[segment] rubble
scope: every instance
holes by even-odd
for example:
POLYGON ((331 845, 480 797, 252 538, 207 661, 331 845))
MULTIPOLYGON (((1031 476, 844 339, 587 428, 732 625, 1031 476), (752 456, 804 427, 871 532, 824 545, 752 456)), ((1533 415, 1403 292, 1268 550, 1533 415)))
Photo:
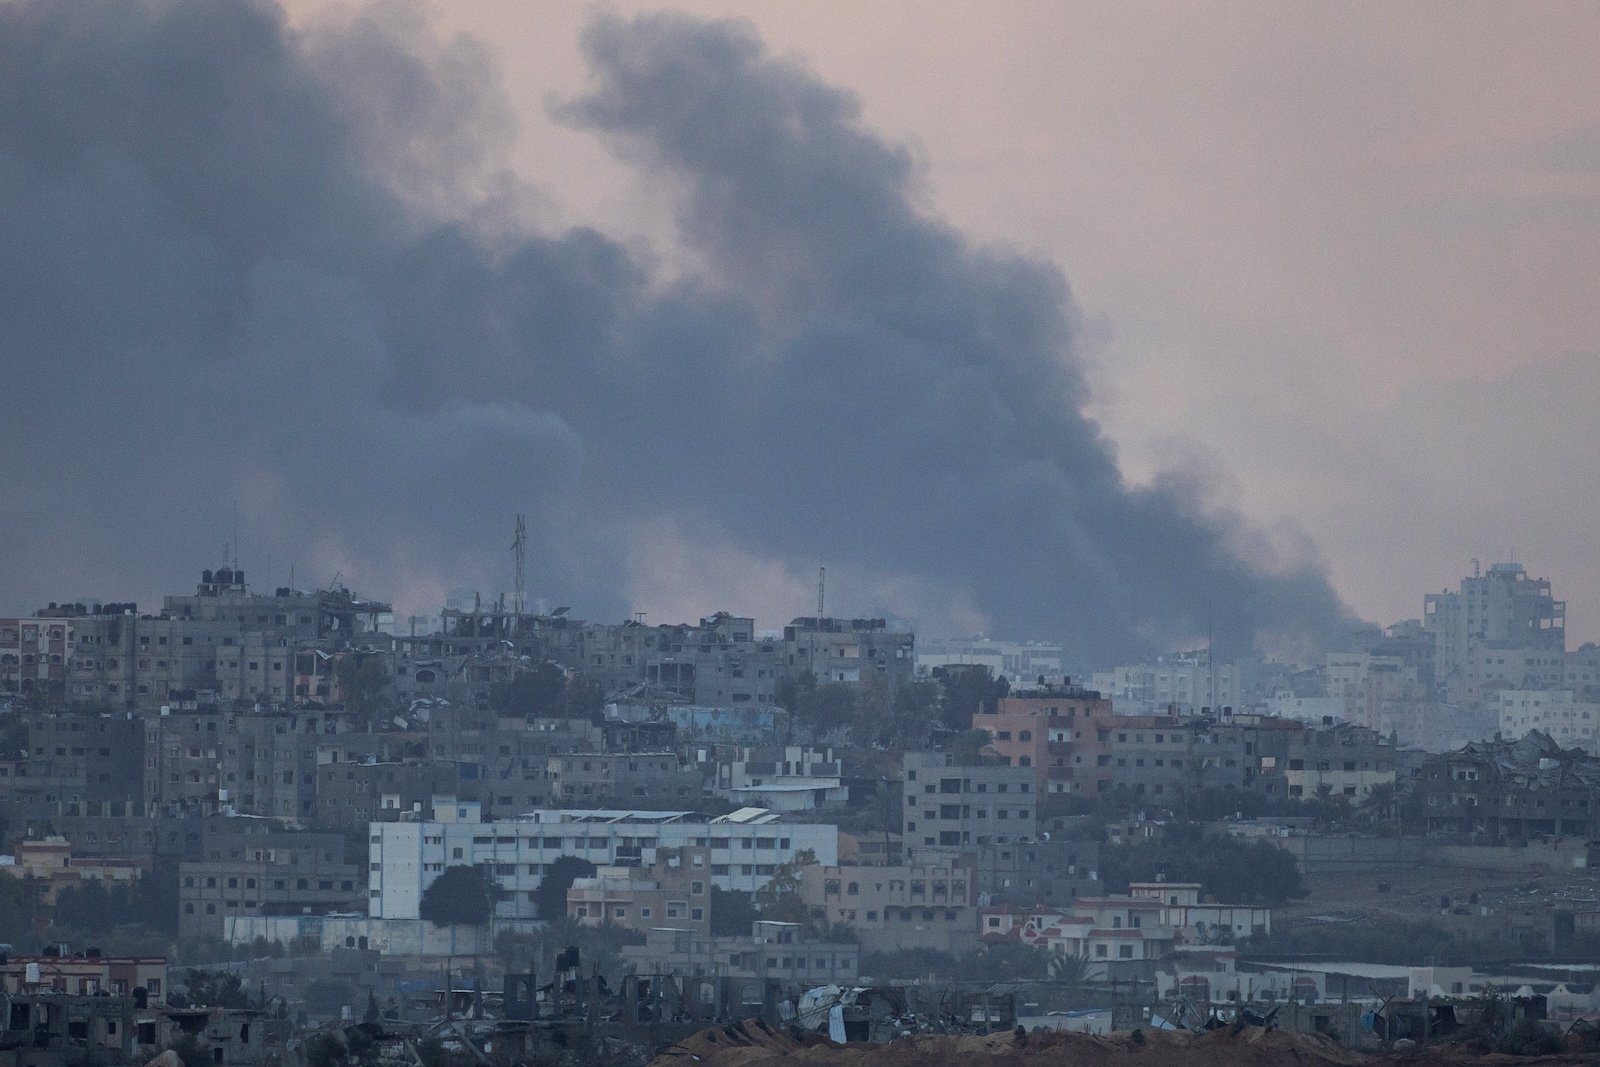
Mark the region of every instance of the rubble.
POLYGON ((1542 1056, 1509 1056, 1461 1044, 1438 1045, 1386 1054, 1365 1054, 1346 1047, 1326 1035, 1247 1026, 1204 1031, 1142 1029, 1095 1036, 1070 1031, 1006 1032, 984 1035, 917 1035, 882 1044, 856 1043, 839 1044, 808 1030, 798 1038, 754 1019, 704 1029, 661 1051, 648 1067, 765 1067, 778 1061, 812 1067, 1109 1067, 1135 1061, 1139 1067, 1360 1067, 1371 1064, 1391 1064, 1415 1067, 1594 1067, 1594 1054, 1574 1051, 1542 1056))
POLYGON ((1074 1067, 1099 1067, 1121 1062, 1127 1055, 1138 1054, 1140 1067, 1198 1067, 1295 1065, 1303 1067, 1354 1067, 1371 1059, 1320 1035, 1287 1033, 1252 1027, 1203 1033, 1159 1030, 1121 1032, 1099 1037, 1064 1030, 1019 1035, 1009 1031, 990 1035, 918 1035, 883 1044, 839 1044, 809 1034, 798 1040, 753 1020, 704 1030, 667 1049, 651 1062, 653 1067, 755 1067, 778 1059, 818 1067, 979 1067, 1025 1067, 1032 1064, 1070 1064, 1074 1067))

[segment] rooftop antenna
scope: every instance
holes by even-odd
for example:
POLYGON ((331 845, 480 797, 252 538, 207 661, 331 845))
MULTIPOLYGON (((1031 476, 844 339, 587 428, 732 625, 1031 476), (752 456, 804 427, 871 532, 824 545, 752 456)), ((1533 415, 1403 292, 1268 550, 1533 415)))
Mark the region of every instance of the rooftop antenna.
POLYGON ((1207 695, 1213 708, 1217 707, 1216 676, 1213 654, 1213 625, 1214 615, 1212 598, 1208 598, 1207 662, 1208 670, 1208 691, 1207 695))
POLYGON ((818 632, 821 628, 825 601, 825 566, 819 565, 817 615, 811 631, 809 659, 810 669, 815 679, 815 657, 818 632))
POLYGON ((515 534, 512 548, 515 568, 515 580, 514 613, 520 617, 525 611, 524 586, 526 531, 525 514, 519 513, 516 518, 515 534))

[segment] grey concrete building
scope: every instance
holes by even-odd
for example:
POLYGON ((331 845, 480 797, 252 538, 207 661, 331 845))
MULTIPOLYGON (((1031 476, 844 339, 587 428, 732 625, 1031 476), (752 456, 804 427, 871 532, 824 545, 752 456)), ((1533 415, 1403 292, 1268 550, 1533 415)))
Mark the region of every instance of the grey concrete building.
POLYGON ((933 752, 907 752, 903 758, 903 789, 902 830, 905 846, 979 846, 1032 840, 1035 834, 1038 796, 1033 768, 997 765, 957 766, 950 754, 933 752))

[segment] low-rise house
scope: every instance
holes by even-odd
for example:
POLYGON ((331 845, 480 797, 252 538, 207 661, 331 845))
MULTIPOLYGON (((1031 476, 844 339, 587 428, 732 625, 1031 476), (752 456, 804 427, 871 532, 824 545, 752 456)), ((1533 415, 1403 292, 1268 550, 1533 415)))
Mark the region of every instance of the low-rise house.
POLYGON ((42 885, 41 902, 53 907, 60 889, 77 887, 86 881, 99 881, 108 885, 127 885, 139 880, 149 864, 144 860, 90 859, 75 857, 71 843, 64 837, 51 835, 41 839, 21 840, 15 845, 13 857, 0 857, 0 867, 17 878, 33 878, 42 885))
POLYGON ((150 998, 159 998, 167 988, 167 959, 161 956, 104 956, 92 951, 77 956, 58 951, 54 954, 33 956, 9 956, 0 961, 0 990, 7 994, 59 993, 80 996, 132 996, 141 988, 150 998))
POLYGON ((1066 903, 1080 896, 1099 896, 1104 891, 1098 877, 1100 847, 1098 842, 1082 840, 1037 840, 1014 844, 991 844, 967 848, 914 847, 911 851, 911 864, 954 863, 964 858, 975 870, 977 896, 990 904, 1007 903, 1021 905, 1066 903))
POLYGON ((857 835, 841 830, 839 834, 839 861, 842 866, 894 866, 900 863, 903 853, 903 839, 900 834, 884 832, 857 835))
POLYGON ((1022 909, 1008 904, 982 910, 980 917, 985 943, 1012 941, 1044 947, 1050 955, 1082 959, 1085 964, 1085 976, 1092 980, 1150 979, 1154 975, 1156 965, 1175 945, 1172 928, 1148 919, 1154 914, 1140 904, 1129 904, 1126 897, 1083 901, 1073 909, 1045 908, 1022 909))
POLYGON ((654 863, 642 867, 600 866, 594 876, 576 879, 567 893, 567 916, 582 926, 610 925, 640 932, 664 925, 688 931, 705 940, 710 938, 710 849, 702 847, 657 848, 654 863))
POLYGON ((1197 883, 1174 883, 1159 881, 1148 883, 1131 883, 1129 889, 1131 897, 1156 901, 1165 904, 1162 922, 1180 932, 1180 940, 1196 943, 1208 943, 1271 933, 1271 909, 1263 906, 1203 903, 1199 900, 1201 885, 1197 883))
POLYGON ((753 923, 751 935, 704 937, 689 929, 658 926, 647 931, 645 945, 624 947, 621 954, 633 973, 643 975, 710 976, 779 981, 793 988, 807 988, 828 984, 849 985, 858 981, 860 948, 856 943, 819 940, 804 925, 764 920, 753 923))
POLYGON ((738 803, 786 811, 809 810, 831 803, 842 803, 849 798, 849 789, 841 780, 841 764, 831 749, 819 750, 801 746, 789 746, 780 748, 738 748, 718 764, 715 792, 738 803))
POLYGON ((864 952, 883 952, 911 948, 923 948, 960 954, 977 948, 978 940, 975 875, 971 862, 959 861, 941 865, 886 867, 803 867, 801 898, 815 920, 852 930, 864 952))

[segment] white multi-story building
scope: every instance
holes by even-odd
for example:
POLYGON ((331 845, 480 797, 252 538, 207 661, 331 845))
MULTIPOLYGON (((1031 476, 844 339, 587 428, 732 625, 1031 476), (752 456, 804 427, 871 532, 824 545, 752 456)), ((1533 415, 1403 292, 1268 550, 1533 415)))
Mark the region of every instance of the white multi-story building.
POLYGON ((1128 665, 1093 674, 1093 687, 1112 700, 1115 714, 1142 715, 1160 713, 1175 705, 1185 714, 1199 713, 1202 708, 1242 707, 1242 671, 1236 664, 1212 664, 1208 652, 1202 651, 1157 657, 1154 663, 1128 665))
POLYGON ((994 678, 1004 677, 1014 686, 1033 686, 1041 676, 1057 680, 1063 673, 1063 654, 1060 644, 1031 641, 1003 641, 981 636, 964 639, 946 639, 917 650, 916 665, 918 674, 926 674, 936 667, 979 665, 989 667, 994 678))
POLYGON ((1317 724, 1330 724, 1348 721, 1348 709, 1343 696, 1300 697, 1290 693, 1278 693, 1268 699, 1268 713, 1276 717, 1317 724))
POLYGON ((1579 743, 1586 748, 1592 747, 1596 729, 1600 724, 1600 705, 1574 702, 1571 690, 1503 690, 1499 693, 1500 705, 1500 732, 1507 740, 1516 740, 1535 730, 1547 733, 1565 748, 1579 743))
POLYGON ((535 918, 534 895, 548 866, 562 856, 576 856, 599 866, 652 865, 658 848, 700 847, 711 850, 710 882, 719 889, 752 892, 764 886, 778 867, 808 849, 822 865, 838 864, 838 833, 836 825, 788 823, 770 810, 748 807, 714 819, 692 812, 609 810, 539 810, 507 820, 479 822, 477 806, 435 798, 432 822, 372 823, 370 827, 369 915, 385 918, 417 918, 423 892, 448 866, 486 866, 504 892, 495 910, 501 918, 535 918))
POLYGON ((1474 562, 1474 575, 1462 579, 1458 591, 1425 595, 1423 626, 1434 641, 1435 677, 1451 702, 1492 707, 1496 703, 1495 690, 1511 688, 1557 688, 1563 683, 1565 647, 1565 603, 1554 599, 1548 579, 1531 579, 1519 563, 1495 563, 1483 574, 1474 562))

